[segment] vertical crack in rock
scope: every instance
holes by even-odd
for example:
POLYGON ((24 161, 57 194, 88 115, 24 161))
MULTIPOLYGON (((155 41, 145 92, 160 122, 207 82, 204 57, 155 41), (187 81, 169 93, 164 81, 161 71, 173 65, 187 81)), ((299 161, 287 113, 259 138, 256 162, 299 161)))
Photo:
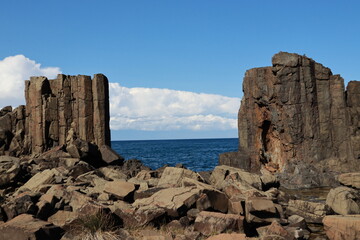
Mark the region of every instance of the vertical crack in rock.
POLYGON ((31 77, 30 80, 25 81, 25 90, 26 106, 20 106, 12 111, 12 107, 5 107, 0 112, 0 156, 4 154, 18 156, 24 154, 38 154, 57 146, 66 144, 75 137, 86 142, 92 143, 98 146, 106 145, 110 146, 109 107, 109 92, 108 80, 103 74, 95 74, 93 80, 88 76, 81 75, 73 76, 59 74, 56 79, 49 80, 45 77, 31 77))

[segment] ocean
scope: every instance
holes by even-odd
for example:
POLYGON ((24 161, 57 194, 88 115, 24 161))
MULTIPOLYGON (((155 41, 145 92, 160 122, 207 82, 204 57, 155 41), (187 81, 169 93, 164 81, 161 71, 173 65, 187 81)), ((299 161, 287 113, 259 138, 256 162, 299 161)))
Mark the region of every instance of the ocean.
POLYGON ((147 166, 153 169, 157 169, 167 164, 170 166, 174 166, 179 163, 181 163, 187 168, 194 171, 203 171, 212 170, 218 163, 218 158, 220 153, 235 151, 238 149, 238 138, 225 138, 223 139, 194 139, 172 140, 147 140, 125 141, 112 141, 111 144, 113 149, 127 160, 135 158, 142 161, 147 166))

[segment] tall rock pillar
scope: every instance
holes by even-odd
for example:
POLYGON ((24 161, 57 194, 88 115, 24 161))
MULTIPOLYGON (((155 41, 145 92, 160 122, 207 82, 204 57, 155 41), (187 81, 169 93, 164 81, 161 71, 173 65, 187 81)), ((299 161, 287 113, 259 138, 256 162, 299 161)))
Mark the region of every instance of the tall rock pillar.
POLYGON ((93 80, 88 76, 80 75, 76 76, 60 75, 56 79, 50 80, 44 77, 33 77, 25 83, 26 109, 26 129, 25 138, 33 154, 40 153, 49 149, 55 146, 65 144, 67 138, 70 133, 80 139, 98 145, 110 145, 109 110, 109 105, 108 80, 103 74, 96 74, 93 80))

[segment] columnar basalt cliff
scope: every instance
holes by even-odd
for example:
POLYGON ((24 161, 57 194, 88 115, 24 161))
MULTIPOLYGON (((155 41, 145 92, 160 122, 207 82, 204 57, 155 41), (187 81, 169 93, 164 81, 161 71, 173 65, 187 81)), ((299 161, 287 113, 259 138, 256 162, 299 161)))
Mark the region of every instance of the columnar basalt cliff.
POLYGON ((77 139, 99 146, 110 145, 108 80, 103 74, 96 74, 92 80, 89 76, 80 75, 76 76, 71 76, 59 74, 57 79, 49 80, 45 77, 33 77, 29 80, 25 81, 25 88, 26 106, 21 106, 12 111, 11 107, 5 109, 0 115, 1 126, 0 133, 0 155, 6 154, 10 155, 35 154, 41 153, 54 147, 63 145, 77 139))
POLYGON ((344 81, 339 75, 333 75, 330 69, 305 56, 281 52, 272 57, 272 67, 256 68, 248 70, 245 74, 243 85, 244 94, 238 116, 239 142, 239 149, 249 157, 230 161, 230 165, 244 166, 253 171, 257 171, 264 167, 271 171, 280 173, 283 178, 283 185, 291 187, 305 187, 330 185, 334 174, 342 172, 354 171, 360 169, 360 82, 350 81, 345 92, 344 81))

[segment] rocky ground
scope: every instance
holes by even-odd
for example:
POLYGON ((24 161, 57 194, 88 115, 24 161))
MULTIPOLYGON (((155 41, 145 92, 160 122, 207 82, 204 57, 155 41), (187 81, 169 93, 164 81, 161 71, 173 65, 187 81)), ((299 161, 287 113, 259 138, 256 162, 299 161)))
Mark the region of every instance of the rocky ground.
POLYGON ((136 160, 125 161, 109 148, 102 151, 106 157, 100 167, 96 168, 91 163, 90 153, 83 143, 70 148, 59 147, 38 156, 18 158, 0 155, 0 194, 1 198, 0 229, 0 239, 59 239, 63 240, 90 239, 213 239, 318 239, 360 239, 360 214, 360 194, 360 173, 341 174, 338 179, 342 186, 330 190, 325 201, 301 201, 279 189, 279 183, 276 177, 264 169, 260 175, 224 165, 218 166, 211 172, 193 172, 180 165, 176 167, 164 167, 153 171, 136 160))

